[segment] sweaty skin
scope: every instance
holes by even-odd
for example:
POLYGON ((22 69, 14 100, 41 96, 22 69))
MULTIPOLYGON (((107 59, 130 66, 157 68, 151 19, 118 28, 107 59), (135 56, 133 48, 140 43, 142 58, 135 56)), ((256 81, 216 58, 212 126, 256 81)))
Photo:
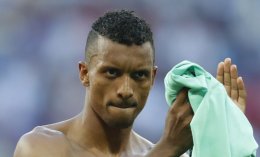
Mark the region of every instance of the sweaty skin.
MULTIPOLYGON (((163 134, 159 142, 155 145, 140 136, 132 130, 132 126, 135 119, 145 105, 149 92, 153 84, 157 68, 153 62, 153 50, 151 44, 147 42, 139 46, 135 45, 129 46, 123 45, 112 41, 104 37, 99 36, 97 43, 98 50, 91 58, 89 63, 79 62, 79 76, 82 83, 86 88, 86 98, 82 112, 71 119, 54 124, 36 127, 30 132, 22 136, 18 143, 13 157, 145 157, 166 157, 170 156, 174 157, 178 157, 192 147, 192 139, 189 125, 193 115, 190 105, 186 102, 187 96, 187 92, 185 89, 181 91, 168 113, 163 134)), ((228 59, 219 65, 217 79, 227 87, 226 90, 231 89, 230 95, 244 111, 246 96, 243 80, 238 77, 236 67, 230 65, 232 60, 228 59)), ((156 104, 160 106, 165 104, 156 104)), ((188 155, 181 155, 183 157, 188 155)))

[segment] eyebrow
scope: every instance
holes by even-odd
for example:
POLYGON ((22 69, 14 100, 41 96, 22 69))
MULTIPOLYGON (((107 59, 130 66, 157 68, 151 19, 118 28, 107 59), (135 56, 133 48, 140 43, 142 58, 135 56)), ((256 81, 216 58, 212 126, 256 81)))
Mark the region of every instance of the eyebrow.
MULTIPOLYGON (((120 68, 116 65, 108 63, 105 63, 99 67, 102 69, 110 68, 119 69, 120 70, 122 68, 120 68)), ((142 67, 140 67, 132 69, 135 71, 145 71, 149 72, 150 71, 150 67, 146 66, 142 67)))

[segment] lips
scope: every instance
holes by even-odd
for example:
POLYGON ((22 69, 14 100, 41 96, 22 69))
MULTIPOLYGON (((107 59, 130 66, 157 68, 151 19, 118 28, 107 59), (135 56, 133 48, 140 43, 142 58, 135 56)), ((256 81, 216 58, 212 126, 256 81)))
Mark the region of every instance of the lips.
POLYGON ((137 107, 137 103, 134 101, 121 101, 119 102, 110 102, 109 101, 108 106, 111 106, 124 109, 129 108, 133 108, 137 107))

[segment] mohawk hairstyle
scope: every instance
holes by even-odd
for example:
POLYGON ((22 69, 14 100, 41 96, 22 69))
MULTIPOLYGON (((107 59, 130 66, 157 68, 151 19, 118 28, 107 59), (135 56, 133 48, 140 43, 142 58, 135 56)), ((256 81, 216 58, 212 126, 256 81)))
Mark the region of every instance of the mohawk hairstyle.
POLYGON ((91 52, 87 52, 90 50, 88 50, 92 43, 97 39, 98 35, 104 36, 113 41, 116 42, 130 46, 134 44, 137 45, 141 45, 147 41, 151 43, 153 50, 153 61, 154 59, 154 49, 152 33, 150 27, 146 22, 146 21, 136 16, 133 11, 119 10, 121 11, 113 11, 105 13, 104 16, 100 17, 94 22, 92 26, 92 30, 89 33, 86 45, 85 54, 86 52, 86 60, 89 61, 89 57, 91 52))

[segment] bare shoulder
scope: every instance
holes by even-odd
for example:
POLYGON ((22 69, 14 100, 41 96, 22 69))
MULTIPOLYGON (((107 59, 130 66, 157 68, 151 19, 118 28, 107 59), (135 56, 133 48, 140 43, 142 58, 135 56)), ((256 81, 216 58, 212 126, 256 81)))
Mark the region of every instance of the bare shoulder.
POLYGON ((148 140, 136 133, 137 132, 132 131, 132 135, 134 135, 134 140, 139 144, 145 146, 143 147, 151 148, 155 145, 154 144, 148 140))
POLYGON ((36 127, 31 131, 23 135, 18 142, 14 153, 14 157, 28 157, 57 156, 64 156, 64 157, 68 156, 69 152, 69 143, 66 137, 62 132, 45 127, 41 126, 37 126, 39 127, 36 127))
MULTIPOLYGON (((133 138, 132 141, 132 145, 135 145, 132 148, 132 150, 136 157, 137 156, 143 156, 147 154, 152 150, 155 145, 156 144, 154 144, 148 140, 136 133, 137 132, 132 131, 133 138)), ((189 157, 189 155, 185 153, 186 154, 184 154, 179 157, 189 157)))
POLYGON ((148 140, 136 133, 137 132, 132 131, 132 133, 131 144, 130 144, 131 146, 130 151, 131 149, 134 153, 135 154, 145 155, 146 154, 154 147, 154 144, 148 140))

